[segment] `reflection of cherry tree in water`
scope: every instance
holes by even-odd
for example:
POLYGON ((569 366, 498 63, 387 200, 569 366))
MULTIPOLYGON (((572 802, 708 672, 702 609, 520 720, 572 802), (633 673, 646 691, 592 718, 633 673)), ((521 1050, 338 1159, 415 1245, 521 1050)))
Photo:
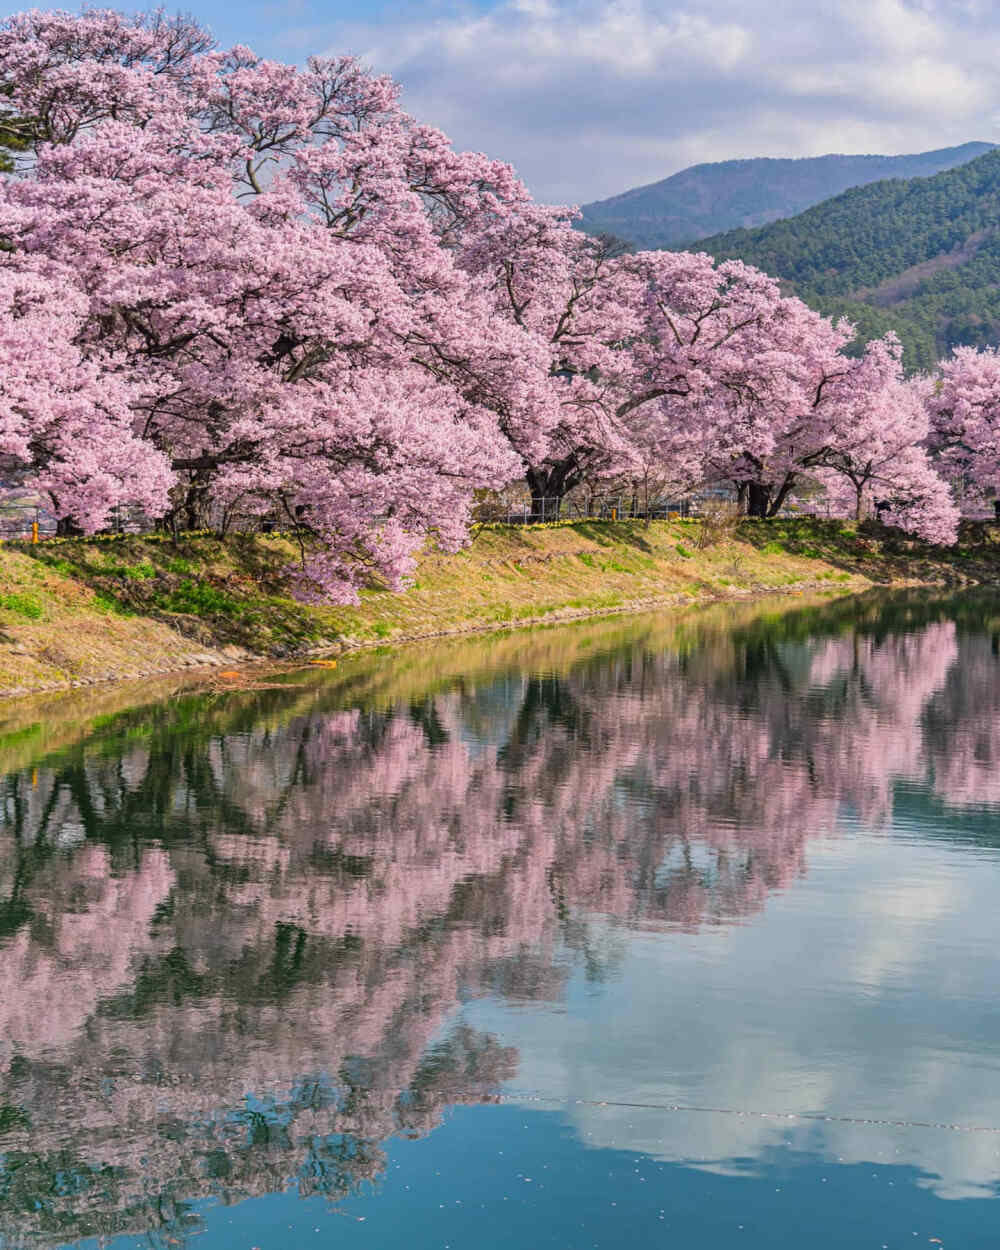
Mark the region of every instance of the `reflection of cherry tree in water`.
POLYGON ((943 725, 963 708, 966 638, 948 621, 906 634, 792 642, 730 636, 704 647, 663 653, 637 648, 577 665, 564 675, 502 677, 379 707, 331 709, 319 694, 310 713, 252 715, 198 738, 160 732, 72 749, 36 771, 9 776, 0 791, 10 833, 0 840, 3 939, 0 996, 6 1165, 0 1176, 0 1226, 36 1245, 60 1236, 184 1225, 182 1201, 218 1193, 230 1199, 281 1188, 294 1176, 301 1192, 340 1195, 382 1171, 381 1142, 395 1132, 426 1133, 449 1104, 485 1097, 516 1070, 514 1053, 461 1025, 440 1034, 462 995, 490 993, 531 1001, 556 998, 573 957, 598 976, 607 958, 588 921, 598 913, 628 927, 693 929, 750 915, 804 871, 807 837, 834 830, 845 807, 875 821, 889 815, 892 777, 924 778, 931 760, 951 799, 943 725), (68 1189, 51 1185, 54 1174, 77 1178, 68 1189))
MULTIPOLYGON (((118 760, 89 759, 11 783, 10 810, 19 814, 5 872, 24 915, 7 942, 0 1031, 14 1052, 3 1102, 30 1112, 7 1136, 6 1208, 25 1235, 34 1230, 41 1242, 66 1218, 80 1234, 176 1222, 171 1200, 216 1192, 232 1197, 280 1188, 294 1175, 303 1194, 321 1188, 334 1197, 382 1170, 379 1142, 394 1132, 425 1133, 448 1104, 483 1097, 514 1072, 514 1055, 492 1039, 459 1027, 435 1047, 433 1039, 463 989, 490 989, 493 979, 511 994, 553 994, 560 978, 550 962, 521 951, 542 929, 527 914, 508 924, 517 907, 500 848, 453 855, 437 876, 427 870, 441 839, 404 828, 374 857, 337 838, 320 806, 303 807, 288 789, 314 785, 308 741, 314 727, 299 721, 280 734, 220 741, 176 769, 168 804, 149 802, 165 794, 157 751, 127 752, 118 760), (128 835, 128 813, 137 794, 142 810, 159 810, 166 849, 128 835), (287 1099, 283 1092, 307 1072, 322 1073, 320 1102, 287 1099), (85 809, 90 841, 51 853, 67 824, 79 825, 85 809), (245 807, 237 811, 211 771, 217 765, 233 784, 245 807), (235 1114, 249 1088, 270 1108, 235 1114), (193 839, 174 837, 176 814, 188 813, 193 839), (400 904, 409 865, 417 905, 400 904), (52 1182, 55 1175, 75 1177, 70 1194, 52 1182), (20 1203, 17 1196, 36 1191, 45 1201, 20 1203)), ((392 755, 390 735, 372 757, 371 785, 392 755)))
POLYGON ((1000 805, 1000 637, 1000 631, 991 635, 981 634, 963 641, 960 665, 953 667, 937 695, 929 704, 926 715, 926 742, 934 777, 934 793, 945 803, 960 806, 985 804, 1000 805))
POLYGON ((52 1119, 65 1113, 74 1119, 62 1129, 32 1130, 26 1113, 16 1110, 6 1127, 0 1179, 0 1227, 10 1246, 49 1246, 68 1238, 146 1231, 156 1245, 175 1244, 202 1225, 191 1204, 209 1197, 229 1203, 294 1187, 300 1197, 322 1196, 335 1203, 365 1182, 377 1182, 386 1167, 382 1141, 397 1134, 420 1137, 435 1127, 447 1106, 489 1099, 491 1090, 514 1073, 515 1054, 492 1038, 461 1025, 407 1066, 398 1055, 381 1075, 407 1080, 402 1089, 386 1089, 365 1083, 374 1074, 345 1064, 334 1080, 324 1076, 301 1078, 285 1091, 270 1090, 259 1098, 213 1096, 208 1073, 205 1088, 178 1089, 179 1074, 162 1070, 130 1073, 131 1056, 113 1054, 103 1069, 81 1069, 83 1054, 64 1067, 19 1060, 12 1065, 7 1095, 52 1119))

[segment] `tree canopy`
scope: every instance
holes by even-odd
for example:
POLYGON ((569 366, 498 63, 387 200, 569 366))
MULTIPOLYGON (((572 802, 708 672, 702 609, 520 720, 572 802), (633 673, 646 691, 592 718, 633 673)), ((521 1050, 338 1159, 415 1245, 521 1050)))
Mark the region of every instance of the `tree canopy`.
POLYGON ((402 111, 396 84, 348 57, 312 58, 303 69, 261 59, 244 46, 221 51, 190 18, 30 12, 0 23, 0 137, 17 156, 17 168, 0 181, 0 461, 44 490, 64 527, 97 531, 121 503, 190 527, 234 506, 277 519, 302 539, 298 593, 350 600, 373 577, 398 588, 428 537, 451 549, 465 540, 474 492, 524 479, 533 496, 561 496, 585 479, 647 473, 652 462, 677 490, 710 480, 734 482, 761 515, 772 514, 810 473, 855 477, 865 455, 865 492, 890 491, 898 520, 935 542, 953 540, 957 513, 927 457, 926 425, 904 397, 899 346, 891 335, 852 355, 853 329, 782 293, 777 281, 742 261, 659 251, 631 253, 577 231, 573 212, 536 203, 506 163, 453 149, 446 136, 402 111))

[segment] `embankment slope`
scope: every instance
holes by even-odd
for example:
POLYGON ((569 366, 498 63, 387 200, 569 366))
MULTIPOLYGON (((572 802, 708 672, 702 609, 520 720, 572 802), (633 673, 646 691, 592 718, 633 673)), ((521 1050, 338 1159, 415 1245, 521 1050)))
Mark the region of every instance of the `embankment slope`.
POLYGON ((910 583, 973 585, 1000 580, 1000 547, 992 530, 981 530, 951 552, 930 549, 887 532, 863 532, 841 522, 799 521, 747 522, 736 530, 708 536, 700 522, 580 523, 531 528, 481 528, 459 553, 426 552, 407 591, 371 589, 358 607, 311 606, 295 603, 282 583, 296 552, 281 536, 238 537, 224 541, 210 535, 187 535, 175 543, 157 536, 75 540, 0 548, 0 696, 139 678, 205 665, 230 668, 244 662, 332 653, 355 647, 646 608, 778 592, 862 590, 871 586, 910 583))

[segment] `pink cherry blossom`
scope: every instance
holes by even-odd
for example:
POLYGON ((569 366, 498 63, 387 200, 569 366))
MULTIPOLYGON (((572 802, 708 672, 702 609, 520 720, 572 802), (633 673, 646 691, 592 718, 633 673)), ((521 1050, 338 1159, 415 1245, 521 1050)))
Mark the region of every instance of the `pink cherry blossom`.
POLYGON ((939 364, 939 378, 927 401, 932 425, 932 439, 941 469, 972 504, 1000 497, 1000 354, 994 349, 979 350, 961 346, 939 364))

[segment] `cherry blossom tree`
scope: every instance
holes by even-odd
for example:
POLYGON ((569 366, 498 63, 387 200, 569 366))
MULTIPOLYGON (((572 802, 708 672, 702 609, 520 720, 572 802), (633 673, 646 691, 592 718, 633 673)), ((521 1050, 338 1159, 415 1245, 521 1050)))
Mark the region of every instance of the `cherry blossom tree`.
POLYGON ((738 260, 717 264, 707 256, 677 257, 656 253, 640 258, 649 331, 638 358, 642 376, 657 379, 661 420, 651 423, 689 463, 688 474, 711 480, 736 479, 750 495, 751 515, 779 509, 791 487, 791 461, 781 440, 797 417, 805 424, 827 385, 848 366, 840 352, 850 335, 794 298, 782 297, 776 281, 738 260))
POLYGON ((526 479, 534 499, 561 496, 592 474, 649 476, 654 463, 664 467, 663 477, 682 489, 705 479, 709 463, 731 465, 750 448, 773 443, 773 411, 806 409, 805 384, 817 385, 813 357, 822 352, 831 372, 847 367, 836 353, 851 336, 795 300, 782 297, 777 282, 740 261, 715 262, 708 255, 661 252, 626 254, 574 230, 567 215, 537 207, 515 210, 475 236, 462 254, 463 263, 490 285, 499 315, 523 328, 548 355, 548 374, 556 384, 541 431, 528 424, 532 445, 525 445, 525 426, 504 420, 501 425, 527 466, 526 479))
POLYGON ((962 492, 984 500, 1000 498, 1000 356, 996 349, 977 350, 971 347, 955 348, 951 357, 940 362, 938 381, 927 401, 932 427, 931 439, 941 470, 962 492))
MULTIPOLYGON (((133 435, 146 445, 162 497, 164 458, 174 477, 173 506, 195 524, 209 500, 278 512, 314 546, 303 587, 347 599, 373 571, 397 586, 427 534, 452 547, 464 538, 472 489, 503 484, 521 467, 496 424, 496 394, 526 396, 539 372, 517 327, 491 326, 483 294, 455 261, 452 239, 465 221, 500 211, 504 197, 528 198, 506 165, 452 152, 444 137, 401 114, 392 82, 365 73, 351 60, 313 61, 305 71, 260 60, 244 48, 219 54, 192 23, 91 12, 81 18, 36 12, 11 19, 0 30, 0 72, 9 106, 1 125, 30 153, 23 174, 0 187, 0 266, 15 281, 30 271, 52 284, 53 300, 78 309, 71 343, 99 387, 113 379, 112 402, 131 411, 133 435)), ((15 456, 19 429, 38 426, 44 397, 66 372, 41 329, 30 358, 42 384, 37 400, 24 390, 5 418, 5 442, 15 456)), ((92 498, 93 471, 61 476, 57 508, 83 528, 95 528, 107 513, 92 498)), ((150 508, 156 494, 124 472, 117 495, 106 481, 103 504, 132 500, 150 508)), ((24 463, 43 476, 51 472, 52 446, 37 439, 24 463)), ((106 441, 84 404, 76 434, 81 446, 106 441)))
POLYGON ((853 336, 853 328, 844 322, 835 326, 797 302, 787 307, 786 343, 773 334, 774 350, 784 346, 784 385, 765 394, 748 391, 733 394, 731 419, 721 422, 709 456, 712 474, 735 481, 745 495, 751 515, 774 516, 797 487, 814 479, 823 483, 833 511, 859 519, 877 507, 884 519, 933 542, 954 543, 959 515, 947 486, 932 465, 926 446, 929 430, 925 404, 929 384, 922 380, 904 380, 901 347, 893 335, 869 343, 859 358, 848 357, 843 350, 853 336))
POLYGON ((852 399, 846 398, 835 408, 827 444, 817 462, 824 467, 829 497, 836 511, 845 511, 859 521, 874 511, 880 519, 932 542, 951 544, 956 540, 959 514, 948 485, 935 469, 926 446, 930 428, 926 402, 933 383, 924 378, 910 379, 892 378, 880 387, 857 390, 852 399), (838 506, 841 494, 833 478, 840 477, 848 497, 838 506))
MULTIPOLYGON (((706 255, 662 252, 627 254, 579 234, 558 211, 520 207, 472 237, 462 254, 465 265, 490 283, 499 314, 527 331, 549 356, 548 373, 558 386, 552 400, 558 415, 541 430, 507 421, 501 424, 527 467, 525 477, 538 511, 545 496, 558 499, 585 479, 602 475, 660 481, 680 491, 706 481, 736 482, 752 515, 775 515, 807 472, 823 465, 856 472, 862 443, 873 439, 901 384, 900 350, 892 337, 870 344, 859 360, 844 354, 855 333, 848 323, 835 324, 796 299, 782 296, 776 281, 737 260, 718 264, 706 255), (544 451, 541 459, 522 442, 526 430, 544 451)), ((938 537, 947 533, 947 499, 931 507, 927 491, 943 492, 916 450, 904 458, 915 477, 913 491, 904 490, 902 461, 892 480, 894 496, 925 500, 924 525, 934 513, 938 537)), ((892 450, 869 447, 867 477, 901 448, 918 442, 927 434, 917 407, 910 406, 911 426, 898 431, 892 450)))

